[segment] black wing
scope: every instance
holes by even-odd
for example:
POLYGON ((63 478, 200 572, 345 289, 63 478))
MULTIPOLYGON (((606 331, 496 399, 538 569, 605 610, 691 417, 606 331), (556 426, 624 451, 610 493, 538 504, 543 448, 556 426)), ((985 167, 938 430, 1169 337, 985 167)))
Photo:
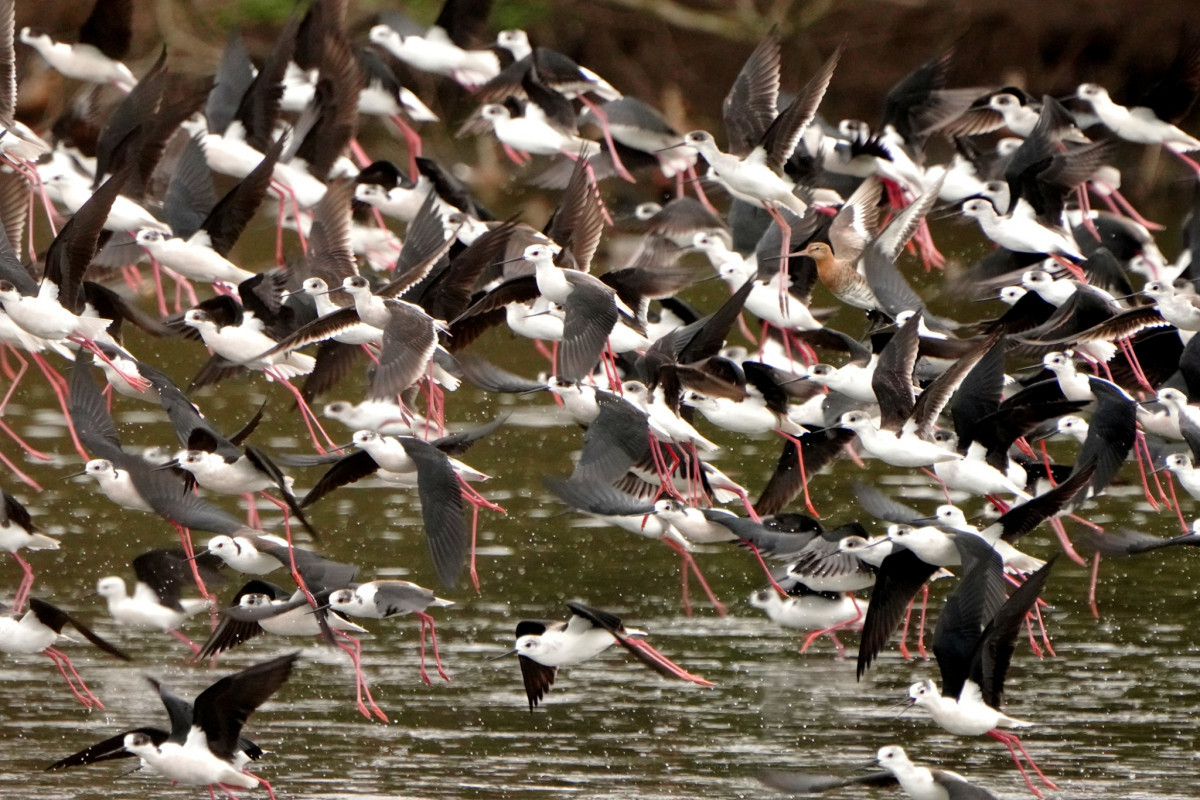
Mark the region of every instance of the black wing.
POLYGON ((47 602, 35 597, 29 597, 30 608, 35 614, 38 621, 60 634, 63 626, 68 624, 73 627, 90 642, 108 654, 125 661, 131 661, 130 657, 97 635, 89 628, 66 612, 47 602))
POLYGON ((729 152, 741 156, 747 154, 760 140, 776 116, 780 83, 780 43, 777 31, 772 29, 746 61, 725 98, 722 107, 728 142, 729 152))
POLYGON ((378 471, 379 465, 369 453, 363 449, 337 460, 309 491, 300 502, 300 507, 306 507, 316 502, 337 488, 362 479, 378 471))
POLYGON ((218 680, 197 697, 194 706, 194 722, 205 732, 209 748, 217 758, 231 761, 237 751, 241 729, 250 715, 284 684, 300 653, 292 653, 250 667, 235 674, 218 680))
POLYGON ((557 673, 557 667, 548 667, 524 656, 519 657, 523 681, 531 713, 538 705, 553 684, 557 673))
POLYGON ((589 375, 599 361, 608 339, 619 320, 619 312, 614 302, 612 290, 603 285, 586 282, 574 286, 565 304, 563 340, 558 353, 556 373, 562 380, 577 381, 589 375))
POLYGON ((884 559, 876 575, 876 579, 863 624, 857 663, 857 676, 860 680, 872 662, 884 648, 916 595, 939 568, 922 560, 906 548, 898 547, 884 559))
POLYGON ((786 439, 776 467, 755 506, 755 511, 761 515, 777 514, 790 503, 814 475, 837 455, 845 444, 854 438, 854 433, 848 429, 828 428, 823 430, 805 433, 800 438, 801 447, 799 453, 793 439, 786 439))
POLYGON ((1015 647, 1015 641, 1027 614, 1034 606, 1056 561, 1057 555, 1029 577, 1012 594, 993 616, 984 630, 972 661, 971 676, 981 688, 984 702, 996 709, 1001 707, 1004 681, 1015 647))
POLYGON ((456 474, 446 454, 433 445, 417 439, 404 437, 399 439, 406 453, 416 465, 418 481, 418 491, 429 550, 440 581, 449 588, 454 585, 465 562, 469 542, 463 512, 462 494, 456 474))
POLYGON ((882 788, 897 785, 898 781, 890 772, 874 772, 859 776, 842 777, 790 771, 770 770, 759 774, 759 780, 769 787, 790 794, 814 794, 821 793, 837 788, 854 785, 862 785, 882 788))
POLYGON ((157 747, 168 741, 169 736, 168 732, 157 728, 146 727, 124 731, 66 757, 47 767, 46 771, 65 769, 111 760, 134 757, 133 753, 124 748, 124 739, 128 734, 139 733, 149 736, 157 747))
POLYGON ((958 698, 967 680, 971 678, 972 665, 984 626, 990 621, 1005 600, 1005 585, 1002 558, 984 539, 972 534, 959 534, 954 539, 962 558, 963 570, 958 584, 947 600, 934 632, 933 648, 941 674, 941 692, 945 697, 958 698))

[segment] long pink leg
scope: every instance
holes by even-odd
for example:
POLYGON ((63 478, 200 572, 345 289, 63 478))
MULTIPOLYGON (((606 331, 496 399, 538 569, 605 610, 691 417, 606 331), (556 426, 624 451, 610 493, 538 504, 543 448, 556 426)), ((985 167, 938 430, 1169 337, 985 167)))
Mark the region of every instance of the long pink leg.
MULTIPOLYGON (((780 260, 778 264, 778 270, 785 270, 787 265, 787 258, 790 252, 791 232, 791 226, 774 203, 764 203, 763 206, 774 222, 779 227, 781 234, 780 260)), ((787 314, 788 299, 788 281, 781 280, 779 286, 779 308, 782 314, 787 314)))
POLYGON ((444 670, 440 660, 433 617, 427 613, 418 611, 413 613, 421 623, 420 644, 421 668, 422 676, 426 683, 431 685, 425 666, 425 650, 426 626, 428 625, 432 647, 434 652, 436 668, 439 674, 447 683, 451 680, 444 670))
MULTIPOLYGON (((176 530, 193 575, 198 590, 203 598, 208 601, 209 606, 210 626, 214 631, 218 623, 218 613, 216 599, 208 590, 200 574, 194 547, 189 529, 172 520, 168 520, 176 530)), ((189 640, 188 645, 199 651, 189 640)))
POLYGON ((690 600, 690 593, 689 580, 690 572, 687 566, 687 562, 681 556, 680 561, 681 591, 681 601, 685 615, 690 618, 693 612, 690 600))
POLYGON ((162 271, 161 266, 155 258, 151 255, 150 260, 155 287, 157 304, 160 316, 164 317, 168 314, 164 289, 162 279, 162 271))
POLYGON ((170 629, 168 632, 173 636, 193 650, 194 655, 198 656, 202 649, 194 642, 179 630, 175 629, 170 629))
POLYGON ((98 708, 105 711, 103 704, 90 691, 71 663, 66 654, 54 647, 48 647, 43 652, 56 666, 72 692, 79 702, 87 708, 98 708), (77 689, 71 675, 78 681, 79 689, 77 689), (70 676, 64 665, 70 669, 70 676))
POLYGON ((668 495, 682 499, 670 478, 670 470, 667 466, 660 441, 656 437, 650 436, 650 448, 652 461, 659 480, 661 491, 668 495))
POLYGON ((422 155, 423 147, 422 139, 415 129, 410 125, 399 115, 392 115, 390 119, 400 131, 406 143, 409 154, 409 163, 410 175, 415 179, 419 171, 416 159, 422 155))
POLYGON ((22 610, 30 592, 34 581, 34 574, 31 565, 26 561, 16 552, 9 553, 18 563, 21 567, 24 573, 24 577, 15 595, 13 602, 13 611, 18 612, 22 610))
POLYGON ((578 96, 580 101, 590 109, 596 117, 600 125, 603 137, 608 147, 614 166, 619 177, 628 182, 635 183, 636 179, 631 175, 620 159, 615 143, 612 138, 607 115, 601 108, 582 94, 578 96))
POLYGON ((247 492, 241 495, 247 503, 247 525, 252 528, 258 529, 261 527, 258 509, 257 508, 257 499, 254 493, 247 492))
POLYGON ((1126 356, 1131 369, 1141 388, 1145 390, 1151 395, 1155 395, 1155 390, 1150 384, 1142 368, 1131 343, 1128 337, 1121 337, 1117 343, 1126 356))
MULTIPOLYGON (((217 783, 217 785, 225 794, 231 800, 241 800, 234 792, 232 792, 230 787, 224 784, 217 783)), ((214 794, 213 793, 210 785, 210 794, 214 794)))
POLYGON ((1200 165, 1194 160, 1181 152, 1176 151, 1168 147, 1167 149, 1181 160, 1191 169, 1195 172, 1198 178, 1200 178, 1200 165))
POLYGON ((128 374, 120 369, 98 346, 94 340, 72 336, 67 339, 76 343, 93 353, 95 357, 109 366, 133 389, 140 393, 145 391, 151 387, 151 383, 147 380, 138 376, 128 374))
POLYGON ((1039 627, 1042 641, 1045 647, 1046 652, 1052 657, 1056 657, 1057 655, 1049 639, 1041 609, 1039 605, 1035 603, 1033 612, 1036 617, 1039 627))
POLYGON ((1067 556, 1073 561, 1081 566, 1086 566, 1086 560, 1082 558, 1073 546, 1066 532, 1061 520, 1057 518, 1051 518, 1050 523, 1058 538, 1067 556))
POLYGON ((266 791, 270 800, 276 800, 271 784, 265 779, 248 771, 244 771, 246 775, 253 778, 258 781, 266 791))
POLYGON ((464 500, 472 506, 471 544, 470 551, 470 573, 476 593, 480 593, 480 585, 476 565, 476 554, 478 519, 480 506, 504 514, 508 514, 504 508, 486 499, 478 492, 460 475, 456 474, 460 487, 460 492, 464 500))
POLYGON ((349 148, 354 159, 360 169, 364 168, 373 162, 356 138, 352 137, 349 142, 349 148))
MULTIPOLYGON (((292 539, 289 518, 285 507, 284 512, 284 523, 285 537, 288 544, 289 565, 292 577, 312 608, 317 608, 318 604, 314 596, 308 587, 296 564, 294 543, 292 539)), ((280 502, 264 492, 262 494, 273 502, 280 502)))
POLYGON ((904 621, 900 639, 899 652, 906 661, 911 659, 911 654, 907 646, 907 637, 912 611, 914 601, 910 601, 905 613, 904 621))
MULTIPOLYGON (((171 276, 175 284, 175 309, 178 313, 184 311, 182 300, 184 294, 186 294, 191 307, 197 306, 199 302, 195 291, 190 281, 182 276, 172 274, 171 276)), ((216 284, 214 284, 214 291, 216 291, 216 284)))
MULTIPOLYGON (((1158 496, 1164 505, 1171 506, 1153 464, 1153 458, 1143 432, 1137 431, 1135 437, 1135 455, 1139 463, 1139 469, 1142 473, 1144 482, 1147 472, 1154 482, 1158 492, 1158 496)), ((1144 490, 1149 493, 1149 485, 1144 485, 1144 490)))
POLYGON ((724 617, 728 614, 725 605, 718 600, 705 579, 694 559, 680 544, 669 539, 663 539, 667 544, 678 552, 697 579, 719 616, 724 617))
POLYGON ((47 461, 51 460, 49 456, 34 448, 26 442, 0 418, 0 430, 7 434, 15 443, 31 456, 40 460, 47 461))
POLYGON ((801 474, 806 510, 815 518, 820 518, 821 516, 816 510, 812 502, 808 486, 808 480, 803 455, 803 447, 800 439, 779 429, 775 431, 782 436, 790 440, 796 446, 797 461, 801 474))
POLYGON ((1094 618, 1099 618, 1098 606, 1096 596, 1096 590, 1098 582, 1099 567, 1101 558, 1099 551, 1094 554, 1089 585, 1089 606, 1094 618))
POLYGON ((272 179, 271 187, 279 198, 279 207, 277 219, 276 258, 278 266, 284 266, 283 249, 283 221, 288 201, 290 201, 295 218, 297 232, 301 245, 302 252, 307 254, 308 246, 301 222, 299 205, 294 191, 291 187, 276 179, 272 179))
POLYGON ((1004 734, 997 730, 989 731, 987 735, 1003 743, 1008 749, 1018 770, 1032 793, 1039 799, 1044 797, 1043 793, 1034 786, 1025 769, 1021 763, 1013 743, 1007 738, 1007 734, 1004 734))
POLYGON ((694 163, 687 168, 688 181, 692 184, 698 199, 705 208, 711 213, 715 215, 719 213, 708 198, 702 187, 702 183, 696 171, 694 163))
POLYGON ((919 621, 918 632, 918 652, 922 659, 929 659, 924 644, 924 633, 926 621, 929 592, 928 582, 922 586, 922 603, 919 621))
POLYGON ((1038 776, 1046 787, 1055 790, 1059 789, 1056 785, 1046 777, 1028 753, 1018 735, 1002 731, 996 730, 988 734, 1012 747, 1014 745, 1029 766, 1038 776))
POLYGON ((770 569, 766 564, 757 546, 748 542, 743 542, 746 546, 754 555, 766 575, 771 586, 776 589, 780 596, 784 597, 788 596, 787 591, 783 589, 774 577, 770 569))
POLYGON ((2 416, 8 404, 18 385, 28 368, 28 362, 19 353, 15 347, 8 345, 0 345, 0 353, 4 354, 3 368, 6 375, 11 381, 10 386, 0 403, 0 416, 2 416), (10 352, 20 365, 14 374, 9 364, 7 357, 10 352))
POLYGON ((275 497, 265 491, 260 491, 259 494, 266 499, 280 510, 282 514, 286 537, 289 542, 292 542, 290 520, 290 509, 285 501, 275 497))
POLYGON ((369 720, 372 716, 372 711, 381 721, 388 722, 388 718, 379 708, 374 701, 361 668, 361 642, 347 633, 340 631, 334 633, 347 639, 353 645, 346 645, 336 641, 335 644, 350 656, 356 672, 356 702, 359 712, 369 720), (364 694, 370 706, 371 711, 369 711, 363 701, 364 694))
POLYGON ((316 430, 320 432, 331 449, 337 446, 321 425, 317 417, 300 391, 287 380, 270 368, 263 371, 269 378, 282 385, 294 396, 300 409, 307 428, 314 445, 318 452, 323 454, 327 452, 317 439, 316 430))
POLYGON ((1044 785, 1053 790, 1059 789, 1055 784, 1046 777, 1030 756, 1025 748, 1019 736, 1015 734, 1005 734, 1010 738, 1026 761, 1042 781, 1044 785))
POLYGON ((1173 476, 1169 474, 1167 477, 1167 483, 1171 493, 1174 508, 1177 513, 1178 520, 1181 526, 1181 530, 1183 534, 1187 534, 1190 530, 1186 522, 1183 517, 1180 505, 1177 496, 1173 476))
POLYGON ((748 494, 743 490, 735 491, 748 514, 753 521, 761 523, 761 517, 750 500, 748 494))
POLYGON ((856 614, 853 618, 813 632, 806 639, 800 651, 803 654, 815 640, 821 636, 828 634, 833 638, 833 633, 846 628, 862 619, 863 614, 861 609, 855 601, 856 614))
POLYGON ((669 659, 643 639, 632 637, 626 637, 622 640, 625 645, 633 648, 650 657, 654 662, 668 671, 676 678, 703 686, 711 686, 715 685, 710 681, 687 671, 669 659))
POLYGON ((502 143, 502 147, 505 153, 512 162, 518 166, 523 166, 531 160, 530 156, 526 155, 507 144, 502 143))
POLYGON ((66 383, 65 379, 38 353, 31 352, 30 357, 43 373, 60 403, 72 441, 78 454, 86 461, 90 458, 79 439, 69 412, 66 383))
MULTIPOLYGON (((1101 236, 1092 219, 1091 208, 1089 200, 1087 188, 1084 186, 1079 186, 1076 192, 1082 214, 1083 226, 1096 241, 1101 241, 1101 236)), ((1107 197, 1100 193, 1103 200, 1111 206, 1111 200, 1107 197)))
MULTIPOLYGON (((51 202, 36 167, 25 161, 9 158, 5 156, 4 160, 11 165, 27 179, 31 185, 36 186, 41 197, 52 236, 57 236, 56 219, 58 215, 51 202)), ((32 260, 36 261, 37 257, 34 247, 34 233, 33 224, 35 216, 32 212, 33 199, 31 195, 31 204, 29 218, 29 252, 32 260)), ((13 245, 19 247, 19 242, 13 245)))
POLYGON ((22 471, 2 452, 0 452, 0 462, 6 466, 12 474, 38 492, 42 492, 42 487, 35 481, 22 471))
POLYGON ((1031 613, 1027 613, 1024 620, 1031 649, 1035 656, 1040 659, 1044 657, 1043 651, 1036 641, 1033 630, 1031 613))

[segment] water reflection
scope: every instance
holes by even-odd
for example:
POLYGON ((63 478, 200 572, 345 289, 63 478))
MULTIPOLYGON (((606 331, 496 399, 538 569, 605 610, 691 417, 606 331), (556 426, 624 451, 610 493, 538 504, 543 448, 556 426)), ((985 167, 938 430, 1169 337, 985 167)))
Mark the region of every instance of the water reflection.
MULTIPOLYGON (((659 544, 609 528, 580 527, 541 492, 531 474, 564 472, 580 435, 569 428, 528 428, 511 423, 472 453, 472 464, 494 475, 485 492, 508 506, 508 516, 484 516, 479 560, 484 592, 442 592, 458 602, 438 615, 443 657, 453 681, 426 687, 417 678, 416 625, 407 619, 372 624, 363 659, 377 699, 394 721, 389 725, 365 723, 352 708, 352 676, 342 655, 311 647, 294 677, 247 729, 270 753, 261 770, 285 797, 492 797, 546 795, 588 797, 764 797, 755 775, 763 767, 847 771, 887 742, 902 742, 913 757, 954 768, 1005 797, 1025 793, 1003 747, 989 740, 958 740, 895 704, 912 680, 937 674, 933 662, 904 662, 889 650, 861 683, 855 683, 852 661, 838 661, 826 640, 799 656, 799 637, 772 625, 744 602, 760 578, 745 554, 733 548, 706 548, 698 560, 732 614, 723 620, 702 605, 691 619, 679 611, 678 557, 659 544), (656 645, 676 661, 718 683, 711 689, 667 682, 613 653, 562 674, 541 709, 528 713, 516 662, 486 660, 509 646, 516 619, 560 616, 569 597, 584 597, 651 631, 656 645)), ((1187 797, 1196 771, 1190 728, 1200 708, 1196 627, 1190 625, 1189 553, 1167 553, 1137 561, 1105 562, 1100 597, 1103 619, 1093 621, 1083 601, 1087 575, 1064 563, 1050 582, 1048 619, 1059 656, 1041 662, 1019 649, 1009 684, 1010 712, 1039 723, 1025 738, 1032 752, 1069 798, 1187 797)), ((61 688, 45 659, 9 659, 0 679, 5 747, 0 753, 3 794, 49 798, 186 794, 120 763, 57 775, 40 772, 47 762, 125 727, 163 721, 163 712, 141 674, 155 674, 189 697, 213 680, 206 669, 185 664, 182 650, 167 636, 129 634, 99 620, 96 627, 138 659, 132 668, 71 648, 88 683, 108 703, 108 713, 86 713, 61 688)), ((65 533, 62 553, 37 555, 41 591, 97 621, 101 603, 84 598, 100 575, 124 571, 126 554, 169 541, 163 524, 108 508, 83 485, 55 483, 49 469, 46 493, 23 496, 52 531, 65 533)), ((363 563, 365 572, 433 584, 413 496, 385 488, 356 489, 314 513, 331 557, 363 563)), ((289 647, 266 636, 223 658, 218 670, 234 670, 289 647)), ((1164 516, 1147 516, 1137 495, 1107 501, 1109 515, 1167 530, 1164 516)), ((925 485, 898 485, 890 475, 884 483, 918 505, 939 501, 925 485)), ((831 512, 846 501, 830 479, 819 483, 818 507, 831 512)), ((1039 555, 1054 550, 1046 535, 1029 548, 1039 555)), ((483 403, 463 416, 485 416, 483 403)), ((858 789, 827 796, 860 797, 858 789)))

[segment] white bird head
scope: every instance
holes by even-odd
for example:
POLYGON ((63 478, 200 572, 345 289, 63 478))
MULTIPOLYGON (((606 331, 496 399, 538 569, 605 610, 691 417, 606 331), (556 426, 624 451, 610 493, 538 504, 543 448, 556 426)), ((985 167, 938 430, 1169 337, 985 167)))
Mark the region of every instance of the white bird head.
POLYGON ((364 429, 356 431, 353 435, 352 440, 355 445, 361 446, 368 446, 376 443, 381 440, 381 435, 374 431, 364 429))
POLYGON ((402 41, 402 37, 396 30, 385 24, 377 24, 370 29, 369 34, 369 40, 375 44, 386 45, 390 43, 394 44, 398 44, 402 41))
POLYGON ((755 608, 764 609, 780 604, 782 601, 777 592, 773 589, 769 587, 753 592, 748 599, 749 604, 755 608))
POLYGON ((515 645, 514 650, 516 654, 530 658, 536 659, 541 654, 546 653, 548 649, 540 634, 527 634, 518 638, 515 645))
POLYGON ((851 411, 845 413, 840 417, 839 422, 840 427, 847 428, 854 431, 858 431, 870 426, 870 419, 869 415, 861 411, 851 411))
POLYGON ((979 198, 974 198, 963 203, 962 208, 962 213, 967 216, 975 218, 995 217, 997 214, 995 209, 991 203, 987 200, 979 198))
POLYGON ((127 733, 123 740, 124 749, 137 756, 144 757, 149 754, 158 754, 161 752, 148 734, 140 732, 127 733))
POLYGON ((903 748, 899 746, 886 746, 879 749, 877 753, 877 760, 880 766, 889 769, 911 765, 911 762, 903 748))
POLYGON ((1043 359, 1043 366, 1055 372, 1063 371, 1073 369, 1073 363, 1066 353, 1055 351, 1045 355, 1043 359))
POLYGON ((998 92, 989 98, 988 105, 989 107, 1001 112, 1017 108, 1024 105, 1021 100, 1017 95, 1010 92, 998 92))
POLYGON ((341 589, 332 593, 329 598, 329 606, 336 609, 343 609, 348 607, 362 605, 354 590, 350 589, 341 589))
POLYGON ((86 463, 84 470, 85 474, 96 478, 116 476, 116 470, 112 462, 106 459, 94 459, 86 463))
POLYGON ((1173 471, 1182 470, 1187 470, 1193 466, 1190 456, 1185 453, 1177 453, 1166 456, 1165 463, 1166 468, 1173 471))
POLYGON ((920 706, 925 706, 935 702, 940 698, 940 693, 932 680, 927 679, 915 683, 910 686, 908 692, 908 696, 911 703, 920 706))
POLYGON ((484 119, 495 120, 503 120, 511 118, 511 114, 508 108, 504 105, 492 103, 484 105, 480 110, 480 114, 484 119))
POLYGON ((122 597, 126 596, 126 585, 123 578, 116 576, 109 576, 98 581, 96 589, 96 593, 104 598, 122 597))
POLYGON ((184 323, 194 328, 200 329, 216 327, 216 322, 208 312, 201 309, 191 309, 185 313, 184 319, 184 323))
POLYGON ((685 134, 682 144, 692 146, 703 153, 707 151, 711 152, 717 149, 716 143, 714 137, 708 132, 699 130, 695 130, 685 134))
POLYGON ((561 252, 561 247, 555 244, 545 243, 539 243, 528 246, 523 252, 523 256, 525 260, 536 262, 549 262, 561 252))
POLYGON ((170 236, 162 231, 147 228, 136 231, 135 239, 136 243, 143 246, 155 245, 164 241, 170 236))
POLYGON ((1104 88, 1098 85, 1090 83, 1079 84, 1077 89, 1076 96, 1080 99, 1090 102, 1100 101, 1102 102, 1110 99, 1108 91, 1104 88))

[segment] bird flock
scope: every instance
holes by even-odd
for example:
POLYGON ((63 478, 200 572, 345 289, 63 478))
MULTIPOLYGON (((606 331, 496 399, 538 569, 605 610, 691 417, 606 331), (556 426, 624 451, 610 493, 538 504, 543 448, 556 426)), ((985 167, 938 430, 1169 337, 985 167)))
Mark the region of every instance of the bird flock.
MULTIPOLYGON (((497 592, 475 561, 479 519, 506 513, 468 460, 471 447, 503 447, 515 407, 546 411, 583 430, 569 475, 514 463, 521 481, 571 515, 595 518, 678 552, 685 612, 693 613, 689 585, 706 593, 705 613, 729 613, 704 576, 703 553, 736 545, 762 577, 737 601, 806 634, 800 653, 826 635, 844 658, 839 632, 860 632, 853 672, 861 680, 890 648, 935 659, 941 679, 917 679, 905 699, 951 734, 1001 742, 1034 796, 1059 788, 1037 764, 1038 706, 1003 711, 1005 675, 1014 658, 1054 671, 1054 616, 1039 595, 1063 559, 1092 569, 1092 612, 1102 556, 1141 555, 1199 542, 1174 485, 1200 498, 1200 350, 1193 249, 1200 244, 1200 214, 1182 220, 1183 247, 1170 261, 1154 243, 1161 226, 1144 218, 1121 192, 1120 155, 1133 147, 1162 149, 1165 174, 1200 185, 1199 141, 1179 127, 1200 93, 1200 40, 1187 38, 1154 91, 1124 107, 1093 82, 1060 99, 1011 86, 954 87, 954 47, 937 54, 890 89, 879 120, 831 122, 821 108, 846 56, 839 47, 795 87, 776 31, 766 34, 723 95, 724 131, 679 130, 659 111, 522 31, 491 31, 488 0, 448 0, 430 28, 391 9, 368 24, 346 0, 313 0, 290 17, 257 62, 234 31, 212 76, 180 72, 166 49, 144 70, 125 66, 134 0, 100 0, 71 44, 16 24, 14 0, 0 0, 0 341, 6 385, 0 399, 1 543, 22 571, 0 618, 0 652, 48 656, 85 709, 106 708, 63 648, 73 630, 113 659, 130 656, 37 589, 40 551, 64 549, 53 508, 30 514, 44 482, 74 475, 94 484, 119 515, 148 515, 170 537, 139 553, 112 553, 96 589, 116 625, 175 636, 183 660, 221 675, 190 703, 152 677, 171 728, 133 727, 57 760, 53 772, 126 757, 174 782, 226 793, 273 787, 248 769, 266 751, 241 734, 248 717, 305 665, 295 643, 319 643, 353 667, 355 707, 366 720, 391 722, 363 667, 365 621, 412 615, 420 626, 420 679, 446 681, 435 617, 464 594, 497 592), (312 508, 343 486, 372 479, 352 504, 391 502, 396 489, 415 490, 429 561, 410 568, 437 581, 437 591, 400 579, 367 545, 354 565, 326 558, 312 508), (456 138, 498 143, 518 181, 553 199, 553 212, 485 206, 476 165, 431 157, 424 145, 456 138), (1170 538, 1087 521, 1114 482, 1141 482, 1147 504, 1179 524, 1170 538), (18 48, 75 92, 56 121, 19 122, 18 48), (66 425, 51 454, 24 441, 8 404, 37 379, 49 386, 66 425), (946 503, 924 511, 861 477, 864 459, 938 488, 946 503), (203 411, 216 392, 236 381, 257 383, 268 398, 223 432, 203 411), (263 635, 294 637, 277 656, 228 675, 221 654, 263 635), (968 221, 983 258, 939 251, 930 222, 952 216, 968 221), (152 409, 158 446, 144 452, 125 443, 113 410, 152 409), (772 454, 755 474, 725 474, 719 457, 749 439, 772 443, 772 454), (500 395, 492 420, 472 427, 456 414, 456 391, 500 395), (174 347, 210 356, 195 376, 180 373, 174 347), (834 485, 857 498, 854 508, 817 510, 834 485), (309 440, 292 448, 267 445, 298 420, 309 440), (1045 529, 1054 555, 1039 558, 1017 549, 1045 529), (435 86, 457 118, 413 88, 435 86), (700 285, 711 277, 729 287, 720 299, 700 285), (259 517, 260 494, 281 516, 259 517), (613 197, 642 200, 631 215, 613 197), (487 360, 503 340, 504 368, 487 360)), ((564 596, 568 619, 516 621, 515 654, 531 714, 546 700, 558 672, 616 645, 664 677, 706 688, 714 683, 659 651, 613 613, 564 596)), ((958 773, 918 765, 897 745, 880 741, 874 773, 763 773, 764 783, 793 794, 896 784, 915 799, 994 797, 958 773)))

